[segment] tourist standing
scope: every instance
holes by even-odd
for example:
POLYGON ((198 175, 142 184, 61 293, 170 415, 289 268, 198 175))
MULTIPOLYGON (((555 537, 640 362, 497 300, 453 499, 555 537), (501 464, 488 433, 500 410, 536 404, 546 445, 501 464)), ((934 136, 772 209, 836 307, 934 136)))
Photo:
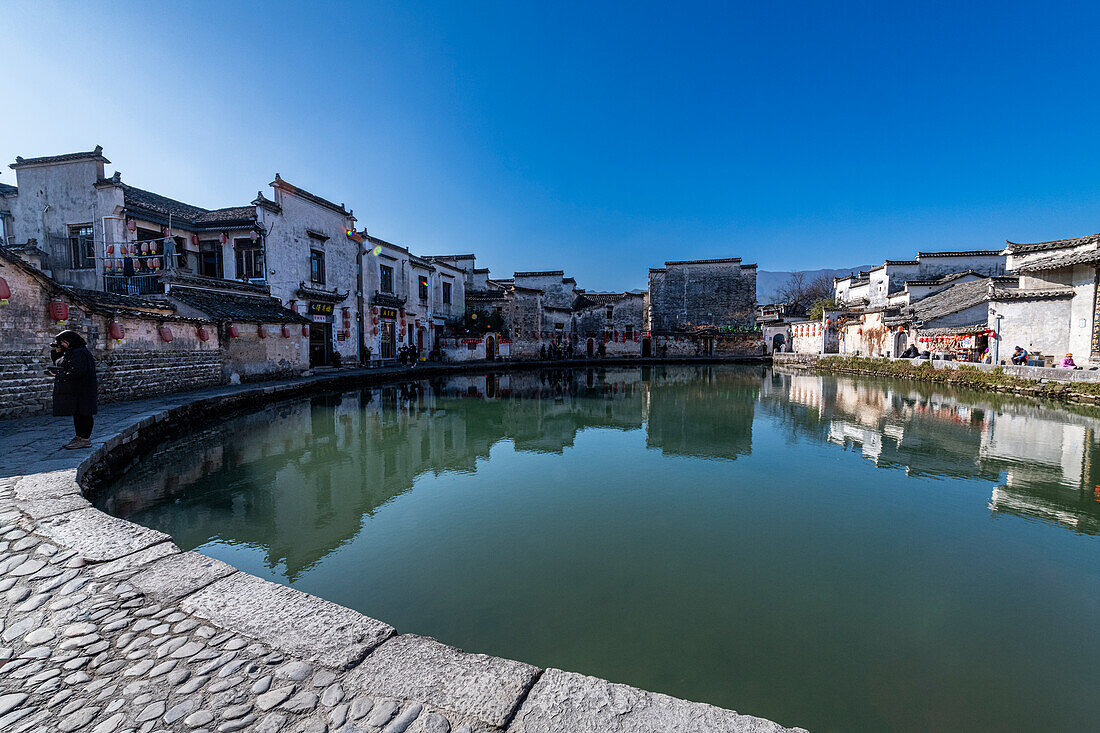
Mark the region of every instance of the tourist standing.
POLYGON ((66 330, 57 335, 51 348, 51 357, 55 364, 45 370, 55 378, 53 389, 53 415, 58 416, 72 416, 76 435, 71 441, 62 447, 69 449, 91 448, 90 436, 95 422, 93 417, 97 411, 97 385, 95 361, 82 336, 71 330, 66 330))

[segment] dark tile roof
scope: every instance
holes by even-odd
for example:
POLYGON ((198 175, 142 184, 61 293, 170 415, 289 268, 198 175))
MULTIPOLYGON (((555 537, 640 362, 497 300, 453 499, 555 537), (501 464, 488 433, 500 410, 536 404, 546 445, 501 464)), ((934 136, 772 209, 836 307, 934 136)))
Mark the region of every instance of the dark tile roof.
POLYGON ((349 217, 351 214, 344 206, 344 204, 336 204, 330 201, 291 184, 281 178, 280 174, 276 173, 275 179, 270 185, 290 193, 301 197, 318 205, 349 217))
POLYGON ((954 251, 932 252, 917 252, 918 259, 923 258, 974 256, 994 256, 1003 254, 1003 250, 971 250, 967 251, 954 251))
POLYGON ((18 191, 17 187, 9 184, 4 183, 0 183, 0 196, 14 194, 16 194, 18 191))
POLYGON ((102 154, 102 147, 97 145, 94 150, 90 151, 70 153, 52 156, 47 156, 32 158, 24 158, 17 155, 16 162, 10 165, 11 169, 16 169, 26 166, 57 163, 88 159, 89 160, 96 160, 108 164, 112 161, 107 160, 102 154))
POLYGON ((741 258, 737 257, 735 258, 701 259, 697 260, 673 261, 667 261, 664 263, 666 267, 677 265, 708 264, 729 263, 741 263, 741 258))
POLYGON ((173 287, 169 293, 169 298, 177 300, 206 314, 214 320, 222 322, 277 323, 309 323, 309 320, 285 307, 275 297, 246 295, 242 293, 209 291, 183 287, 173 287))
POLYGON ((917 334, 923 336, 934 336, 963 335, 975 333, 982 333, 989 330, 988 324, 984 322, 978 322, 968 325, 921 329, 917 329, 917 334))
POLYGON ((195 218, 195 224, 210 224, 231 223, 253 221, 257 218, 254 206, 242 206, 238 207, 228 207, 209 211, 195 218))
POLYGON ((1060 287, 1036 288, 1021 289, 1017 288, 994 288, 991 299, 1000 301, 1009 300, 1037 300, 1071 298, 1075 295, 1074 288, 1067 286, 1060 287))
POLYGON ((73 292, 88 302, 106 308, 125 308, 133 310, 157 310, 174 312, 175 308, 172 304, 164 300, 157 300, 131 295, 111 293, 101 291, 73 288, 73 292))
POLYGON ((960 271, 962 272, 951 273, 935 279, 913 280, 906 280, 905 285, 912 285, 931 286, 945 284, 969 275, 985 276, 973 270, 960 271))
POLYGON ((270 289, 265 285, 258 285, 234 280, 211 277, 183 272, 178 270, 164 273, 160 276, 163 281, 170 284, 217 290, 238 292, 247 295, 270 296, 270 289))
POLYGON ((999 277, 959 283, 920 300, 903 309, 901 315, 927 322, 964 310, 988 301, 997 283, 1004 285, 1018 285, 1018 278, 1008 277, 999 277))
POLYGON ((883 265, 893 265, 912 266, 919 265, 919 260, 886 260, 883 265))
POLYGON ((1069 267, 1080 264, 1091 264, 1100 263, 1100 250, 1094 249, 1081 252, 1072 252, 1041 257, 1029 262, 1024 263, 1014 266, 1014 272, 1029 272, 1051 270, 1069 267))
POLYGON ((1036 243, 1016 243, 1006 240, 1007 250, 1012 253, 1021 253, 1069 248, 1100 243, 1100 233, 1074 238, 1036 243))
POLYGON ((555 271, 539 271, 517 272, 513 273, 515 278, 528 277, 557 276, 563 276, 564 272, 560 269, 555 271))

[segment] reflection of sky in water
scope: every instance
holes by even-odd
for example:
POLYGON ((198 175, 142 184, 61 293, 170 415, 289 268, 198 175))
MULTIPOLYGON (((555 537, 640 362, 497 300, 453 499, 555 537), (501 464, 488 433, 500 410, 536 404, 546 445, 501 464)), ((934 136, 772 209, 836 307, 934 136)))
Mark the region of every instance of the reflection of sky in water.
POLYGON ((151 455, 100 503, 249 572, 332 599, 394 624, 469 649, 571 669, 820 730, 980 730, 1087 729, 1095 719, 1100 639, 1061 620, 1093 618, 1100 589, 1099 503, 1092 457, 1100 412, 912 383, 783 375, 756 368, 656 368, 450 379, 411 393, 390 387, 286 403, 197 433, 151 455))

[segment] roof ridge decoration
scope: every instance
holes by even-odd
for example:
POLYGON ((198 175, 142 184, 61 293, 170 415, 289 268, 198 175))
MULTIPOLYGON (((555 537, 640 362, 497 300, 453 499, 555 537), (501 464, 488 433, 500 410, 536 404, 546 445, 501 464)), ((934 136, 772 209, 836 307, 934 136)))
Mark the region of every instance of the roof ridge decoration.
POLYGON ((564 276, 564 270, 552 270, 550 271, 538 271, 518 272, 514 272, 514 277, 518 278, 521 277, 564 276))
POLYGON ((112 162, 103 157, 103 149, 101 145, 97 145, 92 151, 77 152, 48 156, 29 158, 17 156, 15 162, 8 166, 15 170, 24 167, 85 160, 93 160, 108 164, 112 162))
POLYGON ((950 251, 924 252, 918 251, 917 256, 919 260, 922 257, 948 257, 971 256, 995 256, 1004 254, 1004 250, 967 250, 963 251, 950 251))
MULTIPOLYGON (((709 264, 740 263, 743 259, 737 256, 732 258, 699 259, 695 260, 667 261, 664 264, 666 267, 684 265, 709 264)), ((755 265, 745 265, 742 267, 755 267, 755 265)))
POLYGON ((1006 239, 1006 251, 1013 254, 1041 251, 1052 249, 1060 249, 1100 243, 1100 233, 1073 238, 1034 243, 1017 243, 1006 239))

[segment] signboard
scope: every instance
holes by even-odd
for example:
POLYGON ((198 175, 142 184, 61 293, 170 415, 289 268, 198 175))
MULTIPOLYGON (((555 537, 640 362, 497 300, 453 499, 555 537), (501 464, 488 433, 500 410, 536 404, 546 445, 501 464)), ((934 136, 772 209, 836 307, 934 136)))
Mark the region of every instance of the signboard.
POLYGON ((380 308, 380 318, 397 319, 397 310, 390 308, 380 308))
POLYGON ((326 303, 310 302, 309 307, 309 315, 316 315, 331 316, 334 312, 334 304, 330 303, 326 303))

